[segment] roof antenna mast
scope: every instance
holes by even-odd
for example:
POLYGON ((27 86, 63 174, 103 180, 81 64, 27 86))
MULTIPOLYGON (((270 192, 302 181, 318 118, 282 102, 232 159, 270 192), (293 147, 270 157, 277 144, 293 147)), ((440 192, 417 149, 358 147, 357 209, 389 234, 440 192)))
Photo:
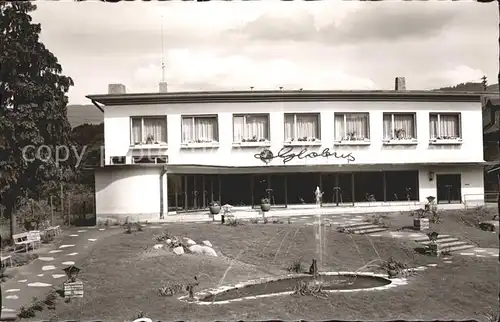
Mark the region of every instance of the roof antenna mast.
POLYGON ((165 82, 165 73, 164 54, 164 45, 163 26, 163 14, 161 17, 161 66, 162 76, 161 81, 164 82, 165 82))
POLYGON ((168 85, 166 81, 165 80, 165 72, 164 53, 164 44, 163 25, 163 14, 161 17, 161 80, 159 84, 159 90, 162 94, 168 91, 168 85))

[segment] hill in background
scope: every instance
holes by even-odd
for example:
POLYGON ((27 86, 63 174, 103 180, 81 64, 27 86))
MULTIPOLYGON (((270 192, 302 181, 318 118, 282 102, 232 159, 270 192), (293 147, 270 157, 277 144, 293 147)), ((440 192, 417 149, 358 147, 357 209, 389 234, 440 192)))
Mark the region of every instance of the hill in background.
MULTIPOLYGON (((481 92, 483 91, 483 87, 481 83, 467 82, 469 83, 463 83, 453 86, 436 89, 433 91, 447 91, 451 92, 454 91, 477 92, 481 92)), ((491 93, 498 93, 499 91, 499 86, 498 84, 488 85, 486 92, 491 93)))
POLYGON ((99 110, 93 105, 67 105, 67 115, 69 122, 73 128, 83 124, 99 124, 104 121, 103 117, 103 113, 99 110))

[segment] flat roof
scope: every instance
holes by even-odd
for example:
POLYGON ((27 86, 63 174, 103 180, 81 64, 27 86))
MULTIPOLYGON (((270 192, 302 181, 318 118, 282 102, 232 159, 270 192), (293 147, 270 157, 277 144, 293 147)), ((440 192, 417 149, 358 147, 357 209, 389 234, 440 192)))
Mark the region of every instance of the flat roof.
POLYGON ((320 101, 406 101, 429 102, 475 102, 480 103, 486 93, 476 92, 421 91, 355 90, 350 91, 300 90, 291 90, 276 91, 210 91, 188 92, 146 93, 111 94, 88 95, 85 97, 92 101, 107 105, 131 105, 154 104, 166 104, 215 103, 264 102, 302 102, 309 101, 313 102, 320 101))

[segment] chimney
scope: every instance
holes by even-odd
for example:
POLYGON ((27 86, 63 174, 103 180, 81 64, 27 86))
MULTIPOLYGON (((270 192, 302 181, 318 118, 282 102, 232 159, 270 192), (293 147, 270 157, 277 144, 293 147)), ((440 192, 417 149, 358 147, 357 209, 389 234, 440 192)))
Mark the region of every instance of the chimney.
POLYGON ((108 94, 126 94, 126 89, 125 85, 121 84, 109 84, 108 87, 108 94))
POLYGON ((396 77, 395 80, 395 91, 406 91, 406 86, 405 77, 396 77))
POLYGON ((167 93, 168 91, 168 86, 167 82, 163 82, 163 81, 159 83, 159 92, 162 93, 167 93))

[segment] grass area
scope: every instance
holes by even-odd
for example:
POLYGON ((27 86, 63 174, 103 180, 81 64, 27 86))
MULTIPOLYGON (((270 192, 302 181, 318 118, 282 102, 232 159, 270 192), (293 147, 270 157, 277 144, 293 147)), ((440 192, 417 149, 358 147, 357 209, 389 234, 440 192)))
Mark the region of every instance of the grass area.
POLYGON ((389 319, 484 319, 484 315, 498 306, 498 261, 492 258, 453 257, 453 264, 444 264, 441 258, 433 258, 418 254, 412 249, 416 246, 411 242, 387 238, 373 238, 339 233, 333 228, 325 227, 325 243, 323 259, 323 270, 340 271, 358 270, 368 262, 378 258, 386 260, 390 257, 411 267, 434 263, 439 265, 409 278, 409 284, 383 291, 328 294, 326 299, 309 296, 284 296, 238 302, 224 305, 205 306, 181 302, 176 297, 160 297, 157 289, 166 283, 190 283, 195 275, 199 277, 195 292, 220 285, 231 284, 261 277, 279 276, 288 273, 285 268, 300 258, 307 268, 316 256, 316 243, 313 227, 293 224, 249 224, 238 226, 207 224, 172 224, 167 226, 170 234, 189 237, 197 241, 210 240, 219 257, 206 257, 189 254, 177 256, 166 250, 153 250, 152 246, 158 243, 153 234, 160 234, 163 230, 147 228, 142 232, 122 233, 108 236, 95 245, 90 254, 79 266, 83 269, 80 278, 84 281, 85 298, 65 303, 58 298, 55 311, 45 311, 37 313, 36 320, 52 318, 58 320, 70 319, 116 321, 133 320, 141 311, 154 320, 179 320, 190 321, 283 319, 287 320, 366 319, 370 320, 389 319))

